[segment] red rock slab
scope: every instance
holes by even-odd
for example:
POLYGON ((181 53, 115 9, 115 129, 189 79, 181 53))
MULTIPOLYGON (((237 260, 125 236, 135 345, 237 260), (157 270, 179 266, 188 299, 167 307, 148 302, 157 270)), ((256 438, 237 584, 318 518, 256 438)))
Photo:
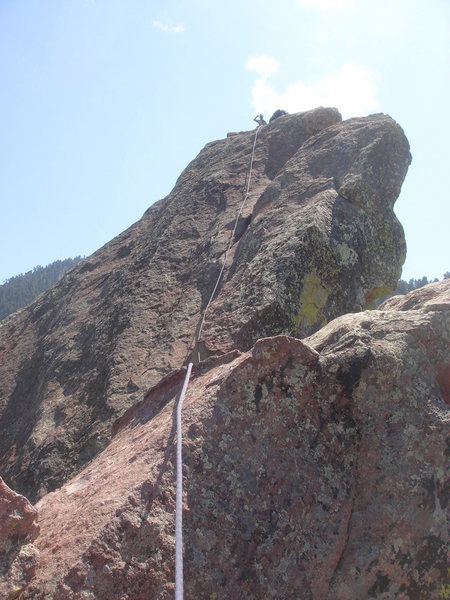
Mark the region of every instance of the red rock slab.
MULTIPOLYGON (((197 367, 188 389, 183 410, 185 497, 184 509, 185 591, 187 598, 306 598, 314 600, 360 598, 437 598, 448 583, 448 432, 449 412, 438 383, 440 365, 448 361, 449 336, 448 283, 427 290, 427 300, 422 310, 417 302, 411 310, 376 310, 342 316, 305 341, 283 335, 259 340, 251 351, 219 357, 197 367)), ((45 496, 37 505, 41 532, 33 544, 39 554, 35 575, 22 594, 23 598, 131 600, 173 598, 174 564, 174 452, 176 399, 183 379, 181 370, 166 378, 123 416, 108 447, 84 470, 59 490, 45 496)))
POLYGON ((0 477, 0 598, 17 598, 34 574, 36 564, 37 552, 31 543, 39 534, 39 527, 37 523, 38 512, 29 502, 26 498, 10 489, 0 477))

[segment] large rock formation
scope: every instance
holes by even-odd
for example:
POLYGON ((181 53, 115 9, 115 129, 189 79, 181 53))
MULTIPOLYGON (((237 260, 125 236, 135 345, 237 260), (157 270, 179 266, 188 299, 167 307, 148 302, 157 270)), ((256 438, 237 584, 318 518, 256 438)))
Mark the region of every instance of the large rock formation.
MULTIPOLYGON (((450 279, 388 302, 378 310, 344 315, 304 340, 283 336, 261 339, 248 352, 233 351, 201 363, 194 370, 184 406, 185 508, 185 598, 342 600, 370 598, 435 599, 448 592, 448 430, 450 394, 450 279)), ((182 368, 165 377, 115 423, 112 442, 91 464, 57 491, 46 495, 37 505, 41 532, 33 546, 40 552, 35 575, 20 598, 136 600, 173 598, 174 570, 174 407, 185 374, 182 368)))
MULTIPOLYGON (((140 221, 72 270, 63 280, 29 307, 0 322, 0 472, 9 485, 33 501, 56 489, 107 446, 112 422, 171 370, 180 367, 189 355, 202 312, 214 286, 235 217, 244 193, 255 132, 242 132, 207 145, 181 175, 171 195, 152 206, 140 221)), ((305 113, 283 116, 258 132, 249 199, 241 217, 223 280, 208 315, 200 346, 203 357, 235 350, 248 351, 261 336, 284 334, 300 337, 313 333, 333 317, 351 311, 359 311, 396 284, 405 255, 404 233, 392 210, 410 160, 408 143, 400 127, 388 116, 380 115, 343 121, 336 109, 319 109, 305 113)))

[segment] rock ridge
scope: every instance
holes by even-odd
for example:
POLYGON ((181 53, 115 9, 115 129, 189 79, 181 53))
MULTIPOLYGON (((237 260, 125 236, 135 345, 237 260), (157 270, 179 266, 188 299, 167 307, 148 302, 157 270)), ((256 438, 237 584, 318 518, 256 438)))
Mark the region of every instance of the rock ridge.
MULTIPOLYGON (((236 133, 207 145, 181 174, 172 192, 147 210, 142 219, 77 266, 52 289, 27 308, 7 318, 0 327, 0 472, 6 483, 33 501, 62 485, 104 449, 110 441, 111 424, 169 372, 187 363, 203 309, 213 288, 244 191, 255 131, 236 133)), ((250 193, 222 281, 205 323, 200 350, 203 358, 235 350, 247 352, 259 338, 281 334, 304 338, 338 315, 361 309, 396 283, 405 254, 405 236, 391 208, 411 160, 408 143, 400 127, 389 116, 379 115, 343 121, 335 108, 320 108, 303 113, 283 116, 259 130, 250 193)))

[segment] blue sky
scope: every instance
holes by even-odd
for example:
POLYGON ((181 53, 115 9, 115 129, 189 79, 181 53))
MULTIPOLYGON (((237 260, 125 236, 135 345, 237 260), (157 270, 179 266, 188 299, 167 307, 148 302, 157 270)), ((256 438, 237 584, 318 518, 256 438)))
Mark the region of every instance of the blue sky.
POLYGON ((440 277, 450 268, 449 201, 447 186, 450 131, 450 4, 449 0, 288 0, 250 2, 243 0, 199 0, 160 2, 136 0, 0 0, 0 281, 36 266, 76 255, 88 255, 140 218, 143 212, 155 201, 169 193, 181 171, 207 142, 226 136, 226 132, 253 128, 253 114, 281 108, 294 112, 320 105, 336 105, 345 118, 379 112, 388 113, 402 125, 410 142, 413 161, 395 210, 405 229, 409 252, 402 277, 440 277))

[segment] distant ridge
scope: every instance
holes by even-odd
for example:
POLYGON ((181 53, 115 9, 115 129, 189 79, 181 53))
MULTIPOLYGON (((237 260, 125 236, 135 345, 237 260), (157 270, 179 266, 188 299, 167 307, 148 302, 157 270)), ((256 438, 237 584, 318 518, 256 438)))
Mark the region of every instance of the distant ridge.
POLYGON ((20 274, 6 280, 0 287, 0 321, 17 310, 26 306, 40 294, 48 290, 70 269, 80 262, 83 257, 77 256, 74 258, 69 258, 62 260, 57 260, 44 267, 39 265, 24 274, 20 274))

